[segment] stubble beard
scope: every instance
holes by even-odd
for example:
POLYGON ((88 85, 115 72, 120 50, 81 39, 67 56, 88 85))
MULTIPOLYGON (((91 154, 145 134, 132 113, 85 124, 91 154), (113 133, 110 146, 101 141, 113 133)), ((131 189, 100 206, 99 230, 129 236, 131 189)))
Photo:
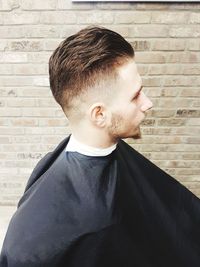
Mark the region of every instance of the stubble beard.
POLYGON ((138 126, 133 129, 133 133, 130 133, 130 135, 127 133, 123 132, 122 126, 123 128, 123 123, 122 123, 124 119, 121 115, 117 114, 112 114, 111 123, 110 127, 108 128, 108 132, 111 139, 113 143, 117 143, 120 139, 125 138, 130 138, 135 140, 143 138, 142 137, 140 126, 140 125, 138 126))

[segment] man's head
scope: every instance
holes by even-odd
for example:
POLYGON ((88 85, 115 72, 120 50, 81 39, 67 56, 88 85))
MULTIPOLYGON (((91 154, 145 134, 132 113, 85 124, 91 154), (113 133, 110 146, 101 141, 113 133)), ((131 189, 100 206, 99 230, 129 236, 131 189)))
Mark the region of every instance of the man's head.
POLYGON ((119 34, 103 27, 88 27, 64 40, 53 53, 49 61, 50 86, 53 94, 56 100, 61 106, 64 112, 72 125, 78 125, 81 127, 87 127, 88 131, 93 130, 106 133, 112 140, 120 138, 132 137, 139 138, 140 134, 139 125, 144 118, 144 114, 147 109, 151 108, 152 104, 150 100, 141 92, 134 98, 133 96, 137 91, 141 89, 142 83, 140 75, 138 73, 136 65, 134 61, 134 51, 131 45, 119 34))

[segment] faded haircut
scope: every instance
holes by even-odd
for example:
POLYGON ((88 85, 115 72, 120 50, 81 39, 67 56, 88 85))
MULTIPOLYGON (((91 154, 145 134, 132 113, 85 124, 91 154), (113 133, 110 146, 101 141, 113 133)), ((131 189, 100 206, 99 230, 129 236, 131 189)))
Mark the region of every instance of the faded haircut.
POLYGON ((125 63, 129 59, 134 57, 134 51, 130 43, 129 43, 119 34, 103 27, 91 26, 81 30, 75 34, 62 41, 55 51, 54 51, 49 60, 49 71, 50 87, 55 100, 59 103, 66 115, 74 108, 73 100, 79 98, 80 95, 93 88, 97 84, 100 91, 100 85, 103 80, 115 79, 118 75, 117 68, 125 63))

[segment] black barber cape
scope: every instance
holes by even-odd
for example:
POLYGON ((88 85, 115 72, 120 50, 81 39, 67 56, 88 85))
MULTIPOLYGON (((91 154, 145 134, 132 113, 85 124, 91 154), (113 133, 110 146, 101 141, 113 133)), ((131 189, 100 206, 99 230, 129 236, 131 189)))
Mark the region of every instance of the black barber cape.
POLYGON ((103 157, 89 157, 76 152, 64 151, 70 137, 66 137, 53 152, 49 153, 37 164, 30 177, 23 196, 19 202, 17 210, 10 222, 1 253, 0 262, 0 267, 51 267, 56 266, 65 267, 200 267, 200 200, 192 193, 182 185, 120 139, 116 149, 110 155, 103 157))

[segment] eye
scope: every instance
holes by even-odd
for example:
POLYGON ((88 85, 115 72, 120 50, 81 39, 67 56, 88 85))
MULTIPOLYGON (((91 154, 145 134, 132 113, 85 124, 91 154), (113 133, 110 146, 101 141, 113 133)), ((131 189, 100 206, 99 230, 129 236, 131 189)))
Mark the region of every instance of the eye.
POLYGON ((140 90, 135 97, 132 99, 134 100, 138 98, 140 94, 140 90))

